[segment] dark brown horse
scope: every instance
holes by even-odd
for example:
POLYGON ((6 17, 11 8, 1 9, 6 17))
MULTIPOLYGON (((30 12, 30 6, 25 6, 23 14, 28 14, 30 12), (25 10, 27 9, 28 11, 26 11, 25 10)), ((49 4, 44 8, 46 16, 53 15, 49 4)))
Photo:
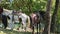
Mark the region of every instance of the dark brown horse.
MULTIPOLYGON (((40 23, 40 17, 39 19, 40 15, 39 17, 38 13, 32 13, 30 16, 31 24, 33 31, 33 33, 31 34, 34 34, 34 26, 37 25, 37 32, 38 32, 38 23, 40 23)), ((37 33, 37 34, 38 34, 38 33, 37 33)))
POLYGON ((30 13, 30 17, 31 25, 30 25, 33 31, 33 33, 31 34, 34 34, 34 27, 36 24, 37 28, 37 34, 38 34, 38 29, 40 26, 38 28, 38 23, 39 25, 41 21, 44 20, 44 16, 45 12, 41 11, 37 11, 39 12, 35 12, 31 14, 30 13))

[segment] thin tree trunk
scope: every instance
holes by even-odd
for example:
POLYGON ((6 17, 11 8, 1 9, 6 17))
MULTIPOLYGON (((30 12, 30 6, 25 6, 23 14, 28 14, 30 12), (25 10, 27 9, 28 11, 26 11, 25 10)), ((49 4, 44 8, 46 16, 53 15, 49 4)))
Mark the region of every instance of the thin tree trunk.
POLYGON ((51 1, 53 0, 48 0, 47 4, 47 8, 45 16, 46 22, 45 27, 43 33, 44 34, 50 34, 50 30, 51 20, 50 12, 51 8, 51 1))
POLYGON ((56 0, 55 5, 55 7, 54 12, 52 16, 51 27, 51 32, 55 33, 53 32, 55 32, 57 27, 56 26, 57 18, 58 10, 59 0, 56 0))

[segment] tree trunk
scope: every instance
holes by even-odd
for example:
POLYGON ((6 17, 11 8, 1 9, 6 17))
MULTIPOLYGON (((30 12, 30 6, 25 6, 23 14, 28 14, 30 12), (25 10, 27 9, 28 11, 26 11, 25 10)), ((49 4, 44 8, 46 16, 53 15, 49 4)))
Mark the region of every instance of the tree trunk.
POLYGON ((56 0, 55 4, 55 8, 52 16, 51 27, 51 32, 55 32, 57 27, 56 26, 57 18, 58 10, 59 0, 56 0))
POLYGON ((44 34, 50 34, 50 30, 51 20, 50 12, 51 8, 51 1, 53 0, 48 0, 47 4, 47 8, 45 16, 46 22, 45 27, 43 33, 44 34))

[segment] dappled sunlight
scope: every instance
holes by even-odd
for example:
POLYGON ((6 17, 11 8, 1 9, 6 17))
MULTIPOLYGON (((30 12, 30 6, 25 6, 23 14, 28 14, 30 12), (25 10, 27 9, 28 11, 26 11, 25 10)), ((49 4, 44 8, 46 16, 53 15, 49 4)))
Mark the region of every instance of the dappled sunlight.
MULTIPOLYGON (((32 33, 32 29, 28 28, 25 30, 27 31, 25 31, 20 28, 20 30, 14 30, 4 29, 0 29, 0 34, 26 34, 24 33, 28 34, 31 34, 32 33)), ((37 29, 35 29, 35 34, 37 31, 37 29)), ((43 31, 41 30, 40 30, 41 33, 43 31)), ((38 31, 38 32, 39 32, 39 31, 38 31)))
POLYGON ((37 1, 37 3, 40 3, 40 1, 37 1))
POLYGON ((33 0, 33 2, 36 2, 36 0, 33 0))
POLYGON ((0 31, 0 34, 7 34, 2 31, 0 31))
POLYGON ((26 33, 27 34, 31 34, 31 32, 20 32, 11 30, 7 30, 6 28, 6 30, 2 29, 0 29, 0 34, 22 34, 26 33))

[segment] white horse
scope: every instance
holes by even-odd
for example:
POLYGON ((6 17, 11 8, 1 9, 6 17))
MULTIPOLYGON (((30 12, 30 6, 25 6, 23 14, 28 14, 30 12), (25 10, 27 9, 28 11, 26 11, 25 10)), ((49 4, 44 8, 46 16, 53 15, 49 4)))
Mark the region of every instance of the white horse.
POLYGON ((30 24, 30 20, 29 16, 24 13, 20 12, 18 13, 17 13, 20 19, 21 17, 22 21, 23 28, 26 32, 27 25, 29 28, 30 24), (27 23, 28 20, 28 25, 27 23))
POLYGON ((8 28, 13 29, 14 28, 14 24, 12 20, 13 18, 12 19, 13 15, 12 12, 14 11, 12 10, 3 9, 3 13, 2 14, 10 17, 10 20, 8 20, 8 28))

